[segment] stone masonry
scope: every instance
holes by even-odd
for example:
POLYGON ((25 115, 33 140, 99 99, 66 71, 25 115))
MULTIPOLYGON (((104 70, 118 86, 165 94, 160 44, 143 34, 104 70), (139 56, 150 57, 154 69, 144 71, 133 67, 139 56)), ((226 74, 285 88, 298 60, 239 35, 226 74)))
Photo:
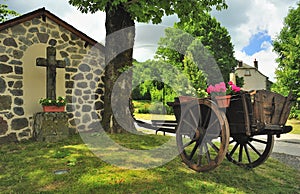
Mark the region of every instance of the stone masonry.
POLYGON ((77 130, 88 130, 94 126, 99 121, 103 107, 103 79, 104 73, 103 71, 104 57, 103 51, 88 44, 83 40, 48 18, 38 17, 4 29, 0 33, 0 142, 18 141, 24 139, 28 139, 32 137, 32 132, 33 115, 27 115, 23 106, 25 103, 23 96, 23 69, 27 67, 23 62, 23 58, 24 54, 29 47, 38 43, 56 47, 58 56, 62 57, 66 61, 65 76, 65 91, 68 104, 66 108, 70 128, 77 130))

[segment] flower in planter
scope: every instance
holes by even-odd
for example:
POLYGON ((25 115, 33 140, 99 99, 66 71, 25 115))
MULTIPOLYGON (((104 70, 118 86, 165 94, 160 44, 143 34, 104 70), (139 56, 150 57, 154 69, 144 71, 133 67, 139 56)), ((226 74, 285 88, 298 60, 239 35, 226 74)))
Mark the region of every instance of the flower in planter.
POLYGON ((43 106, 65 106, 67 104, 65 98, 64 98, 60 96, 55 100, 47 98, 41 98, 39 101, 39 103, 43 106))
POLYGON ((226 84, 223 82, 221 82, 217 84, 213 85, 209 85, 206 91, 207 91, 208 94, 212 96, 217 96, 232 95, 240 92, 241 88, 237 86, 231 81, 230 81, 226 84))

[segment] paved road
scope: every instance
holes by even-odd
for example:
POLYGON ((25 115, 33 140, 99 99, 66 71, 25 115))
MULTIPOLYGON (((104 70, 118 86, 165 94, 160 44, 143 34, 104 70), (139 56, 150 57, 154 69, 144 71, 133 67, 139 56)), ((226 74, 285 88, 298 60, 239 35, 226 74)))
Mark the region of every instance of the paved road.
MULTIPOLYGON (((273 153, 282 153, 294 156, 296 156, 300 157, 300 135, 298 135, 287 133, 289 134, 282 134, 280 138, 278 138, 275 136, 274 135, 275 141, 273 149, 273 153)), ((154 130, 150 130, 150 133, 155 133, 155 131, 154 130)), ((255 147, 259 149, 260 145, 255 145, 259 147, 255 147)), ((173 135, 175 134, 171 134, 169 135, 173 135)), ((140 128, 142 127, 137 127, 140 128)))
POLYGON ((290 155, 296 156, 300 156, 300 135, 290 134, 282 134, 280 138, 276 138, 275 136, 275 141, 273 149, 273 152, 278 153, 284 153, 290 155))

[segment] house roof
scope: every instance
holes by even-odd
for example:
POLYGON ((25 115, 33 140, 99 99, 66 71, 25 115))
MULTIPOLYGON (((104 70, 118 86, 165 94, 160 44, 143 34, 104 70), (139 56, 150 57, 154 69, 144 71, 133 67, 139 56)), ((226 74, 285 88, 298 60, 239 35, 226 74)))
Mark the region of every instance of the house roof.
POLYGON ((242 62, 242 67, 238 67, 235 69, 256 69, 256 68, 247 64, 243 63, 242 62))
POLYGON ((262 73, 256 68, 247 64, 243 63, 242 62, 242 67, 237 67, 235 71, 239 70, 252 69, 256 71, 260 74, 268 79, 269 78, 262 73))
POLYGON ((98 42, 90 37, 88 36, 84 33, 78 30, 74 27, 61 19, 47 10, 43 7, 44 8, 41 8, 23 15, 4 22, 2 23, 0 23, 0 31, 1 31, 8 28, 33 19, 34 18, 42 17, 44 19, 48 18, 59 25, 63 27, 74 34, 82 39, 87 43, 93 46, 95 46, 102 50, 103 49, 104 51, 104 46, 101 44, 97 44, 98 42))

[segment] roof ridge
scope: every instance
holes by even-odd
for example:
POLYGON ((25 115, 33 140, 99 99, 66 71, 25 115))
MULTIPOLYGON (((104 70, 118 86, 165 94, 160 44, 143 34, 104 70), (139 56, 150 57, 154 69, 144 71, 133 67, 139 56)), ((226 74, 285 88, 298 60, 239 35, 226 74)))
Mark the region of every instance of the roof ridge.
POLYGON ((87 42, 88 43, 99 48, 100 49, 104 49, 104 46, 100 43, 99 43, 95 40, 68 23, 60 18, 49 11, 44 7, 43 7, 30 12, 29 12, 17 17, 11 19, 4 22, 0 23, 0 31, 1 31, 24 22, 38 17, 44 17, 48 18, 58 24, 87 42))

